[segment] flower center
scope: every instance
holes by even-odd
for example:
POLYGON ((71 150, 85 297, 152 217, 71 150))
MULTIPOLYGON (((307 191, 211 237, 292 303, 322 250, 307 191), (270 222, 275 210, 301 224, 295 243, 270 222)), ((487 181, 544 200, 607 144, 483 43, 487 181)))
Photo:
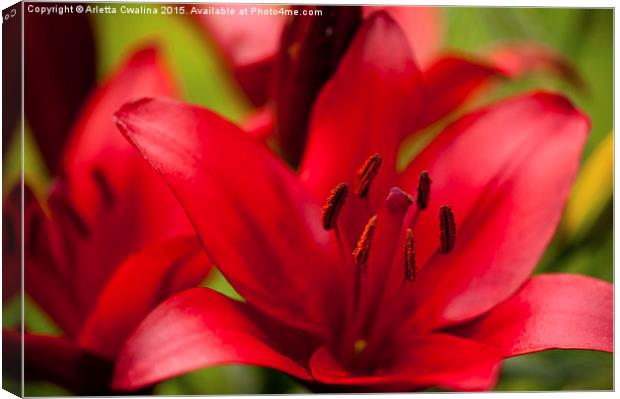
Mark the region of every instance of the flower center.
MULTIPOLYGON (((414 229, 421 212, 428 209, 432 182, 428 173, 424 171, 419 175, 415 210, 407 211, 414 202, 411 195, 397 187, 391 189, 383 206, 371 211, 368 198, 373 182, 380 171, 382 161, 380 154, 374 154, 366 160, 355 175, 352 202, 363 200, 366 206, 366 215, 370 214, 353 250, 344 250, 350 246, 339 230, 350 232, 353 228, 350 217, 339 218, 349 194, 349 183, 340 183, 332 190, 323 208, 322 223, 325 230, 332 230, 340 247, 344 265, 350 275, 354 296, 350 312, 335 343, 334 353, 338 354, 343 362, 356 370, 368 368, 374 358, 380 353, 383 339, 389 336, 402 313, 393 310, 400 307, 406 290, 412 290, 419 269, 416 260, 414 229)), ((429 265, 437 256, 450 253, 456 241, 456 224, 453 211, 448 205, 439 207, 439 247, 423 266, 429 265)), ((365 213, 357 212, 353 215, 358 219, 365 213)))

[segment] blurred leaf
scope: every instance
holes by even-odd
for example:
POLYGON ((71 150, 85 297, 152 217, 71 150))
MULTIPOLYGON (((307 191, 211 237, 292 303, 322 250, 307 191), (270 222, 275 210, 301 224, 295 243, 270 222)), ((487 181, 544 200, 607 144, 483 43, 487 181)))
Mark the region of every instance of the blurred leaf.
POLYGON ((6 373, 2 373, 2 389, 3 389, 17 396, 21 396, 22 388, 21 384, 17 379, 13 378, 6 373))
POLYGON ((52 396, 56 397, 69 396, 74 396, 71 392, 57 385, 48 382, 40 381, 27 381, 24 385, 24 396, 29 397, 52 396))
POLYGON ((611 390, 613 386, 613 354, 581 350, 552 350, 510 358, 505 360, 502 368, 500 381, 496 388, 497 391, 528 391, 537 390, 541 391, 570 390, 611 390))
POLYGON ((154 393, 160 395, 225 395, 306 393, 310 392, 304 386, 298 383, 290 377, 280 372, 262 367, 235 365, 226 365, 207 368, 192 372, 170 379, 159 384, 154 388, 154 393))
POLYGON ((256 367, 227 365, 207 368, 192 372, 169 380, 161 383, 156 386, 154 393, 162 395, 207 395, 244 394, 248 394, 261 392, 260 368, 256 367))
MULTIPOLYGON (((45 196, 50 179, 49 175, 36 142, 30 131, 28 124, 24 128, 24 177, 27 182, 35 194, 40 198, 45 196)), ((9 148, 3 161, 3 193, 4 197, 9 194, 10 190, 20 182, 22 161, 21 154, 21 131, 17 134, 14 134, 9 148)))
MULTIPOLYGON (((24 325, 26 331, 57 336, 62 335, 62 331, 53 321, 27 293, 24 297, 24 325)), ((16 296, 9 303, 4 305, 2 315, 2 326, 5 328, 18 328, 21 318, 21 305, 20 297, 16 296)))
POLYGON ((243 297, 235 290, 221 273, 218 269, 213 269, 209 275, 207 280, 201 285, 215 290, 229 297, 240 301, 244 301, 243 297))
POLYGON ((591 228, 612 198, 613 192, 613 135, 611 131, 607 136, 597 147, 584 164, 574 184, 572 193, 565 211, 562 227, 563 231, 570 240, 577 240, 583 237, 591 228))
MULTIPOLYGON (((233 120, 237 121, 249 111, 249 104, 214 48, 191 22, 189 16, 161 15, 144 15, 122 14, 118 10, 116 14, 94 14, 95 30, 98 45, 99 67, 99 76, 105 76, 124 58, 128 56, 129 52, 140 46, 154 43, 160 45, 167 63, 174 75, 175 81, 180 84, 185 100, 207 107, 233 120)), ((148 5, 157 8, 158 4, 148 5)), ((110 5, 118 8, 120 5, 110 5)))
POLYGON ((21 318, 21 299, 19 294, 16 294, 13 298, 3 303, 2 314, 2 328, 18 328, 21 318))
POLYGON ((62 331, 54 322, 27 293, 24 297, 24 323, 26 331, 56 336, 63 335, 62 331))
POLYGON ((507 83, 498 91, 487 98, 485 102, 501 98, 521 92, 541 89, 558 91, 566 95, 592 118, 592 131, 586 144, 585 152, 587 156, 613 127, 613 9, 510 8, 450 7, 447 13, 448 19, 445 46, 449 49, 472 53, 498 43, 513 40, 531 40, 548 45, 556 50, 570 61, 585 80, 588 94, 581 94, 558 78, 547 74, 534 76, 507 83))

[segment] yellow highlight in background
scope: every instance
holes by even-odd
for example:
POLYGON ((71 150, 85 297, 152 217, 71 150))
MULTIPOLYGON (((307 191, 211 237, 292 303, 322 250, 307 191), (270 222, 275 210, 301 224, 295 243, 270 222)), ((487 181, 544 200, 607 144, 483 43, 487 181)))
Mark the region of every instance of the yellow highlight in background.
POLYGON ((613 132, 610 132, 599 144, 583 166, 576 180, 566 209, 563 227, 564 232, 569 239, 574 240, 583 237, 593 226, 613 197, 613 132))

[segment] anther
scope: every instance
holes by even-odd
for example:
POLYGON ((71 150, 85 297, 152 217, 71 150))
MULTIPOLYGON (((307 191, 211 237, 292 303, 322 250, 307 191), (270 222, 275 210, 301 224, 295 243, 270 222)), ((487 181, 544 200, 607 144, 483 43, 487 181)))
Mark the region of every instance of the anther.
POLYGON ((453 212, 449 206, 442 206, 440 209, 439 219, 440 217, 440 252, 446 254, 450 252, 455 245, 456 237, 456 224, 453 212))
POLYGON ((366 225, 364 230, 352 254, 354 258, 356 265, 361 267, 365 265, 368 259, 369 253, 370 253, 372 237, 373 237, 376 225, 377 215, 373 215, 369 220, 366 225))
POLYGON ((417 204, 418 208, 423 210, 427 208, 429 200, 430 192, 430 186, 432 182, 427 171, 423 171, 420 175, 419 178, 417 190, 418 194, 417 199, 417 204))
POLYGON ((408 281, 415 281, 416 277, 416 260, 415 256, 413 236, 412 229, 407 229, 406 231, 404 247, 405 271, 405 276, 408 281))
POLYGON ((382 162, 382 158, 379 154, 375 154, 368 158, 357 172, 356 177, 355 194, 362 198, 367 197, 371 184, 377 174, 382 162))
POLYGON ((344 204, 349 191, 349 185, 346 183, 341 183, 332 189, 328 198, 322 209, 322 224, 325 230, 330 230, 335 228, 338 216, 344 204))

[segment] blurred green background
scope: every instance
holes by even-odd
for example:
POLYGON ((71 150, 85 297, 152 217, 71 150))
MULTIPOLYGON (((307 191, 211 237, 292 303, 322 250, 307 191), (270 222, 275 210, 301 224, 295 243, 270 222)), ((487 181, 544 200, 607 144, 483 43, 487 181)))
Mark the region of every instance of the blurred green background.
MULTIPOLYGON (((529 89, 542 88, 560 91, 566 94, 592 118, 592 131, 585 149, 582 168, 567 208, 563 222, 537 271, 563 271, 585 274, 611 281, 613 276, 612 206, 613 184, 613 10, 523 8, 454 8, 444 8, 444 48, 463 52, 476 53, 496 42, 527 39, 547 44, 565 56, 584 78, 588 90, 581 92, 548 74, 506 83, 490 97, 478 101, 485 102, 529 89)), ((186 100, 209 107, 234 120, 239 120, 251 110, 213 45, 186 17, 161 15, 153 16, 117 15, 97 15, 93 17, 98 44, 98 77, 106 76, 134 48, 145 42, 155 41, 161 44, 165 58, 181 87, 186 100)), ((613 390, 612 355, 587 351, 550 351, 511 359, 505 361, 497 391, 559 390, 613 390)), ((227 366, 202 370, 159 384, 154 393, 167 394, 295 393, 307 391, 286 375, 257 367, 227 366)), ((34 141, 26 138, 26 177, 42 191, 47 184, 47 174, 42 168, 34 141)), ((26 324, 29 330, 53 333, 59 331, 33 302, 26 300, 26 324)), ((60 395, 67 393, 51 384, 27 383, 25 395, 60 395)), ((206 284, 228 293, 232 291, 220 275, 214 275, 206 284)), ((18 319, 17 306, 5 309, 4 326, 14 325, 18 319)), ((410 143, 403 151, 403 158, 410 158, 419 148, 419 143, 410 143)), ((13 151, 9 156, 16 164, 19 159, 19 151, 13 151)))

